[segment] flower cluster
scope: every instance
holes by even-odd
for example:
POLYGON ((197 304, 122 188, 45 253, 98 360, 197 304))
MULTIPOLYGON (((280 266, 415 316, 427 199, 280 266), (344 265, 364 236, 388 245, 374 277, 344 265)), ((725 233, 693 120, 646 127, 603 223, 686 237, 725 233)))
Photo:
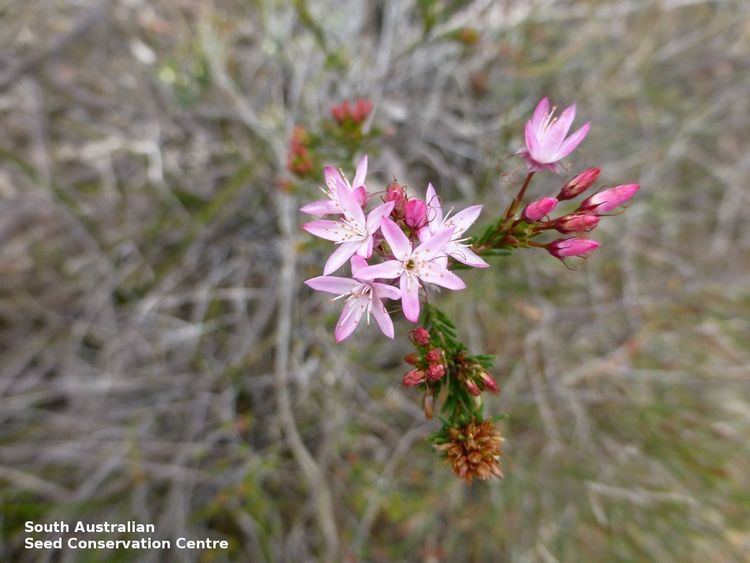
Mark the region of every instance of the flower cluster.
MULTIPOLYGON (((562 160, 575 150, 589 133, 589 122, 569 135, 577 107, 572 104, 557 117, 547 98, 540 101, 525 127, 525 146, 516 153, 526 161, 526 175, 508 206, 473 237, 467 234, 484 209, 480 203, 455 212, 445 208, 433 185, 428 184, 423 198, 394 179, 381 193, 367 187, 368 156, 360 158, 351 182, 341 170, 328 166, 323 169, 323 197, 302 207, 302 211, 317 218, 302 225, 307 232, 336 245, 323 266, 323 275, 305 281, 310 288, 332 294, 345 302, 334 332, 338 343, 351 336, 364 317, 369 324, 371 316, 385 336, 394 339, 395 331, 392 314, 400 310, 408 321, 422 324, 409 333, 416 350, 404 359, 411 366, 401 382, 404 387, 422 392, 425 416, 432 418, 438 397, 442 397, 440 408, 441 429, 431 440, 458 477, 468 481, 502 476, 499 459, 502 438, 494 423, 497 418, 484 418, 482 393, 499 394, 499 385, 490 372, 495 356, 470 353, 450 318, 427 299, 435 286, 451 290, 463 290, 467 285, 453 270, 490 267, 488 259, 526 248, 541 248, 562 261, 572 257, 585 258, 600 245, 588 237, 604 216, 612 215, 628 204, 641 186, 631 183, 597 191, 561 214, 560 209, 592 189, 602 172, 598 167, 587 168, 562 185, 556 194, 525 201, 534 176, 544 171, 560 173, 562 160), (537 238, 553 231, 565 236, 541 243, 537 238), (349 275, 334 275, 348 263, 349 275)), ((371 112, 372 105, 359 99, 353 108, 346 102, 332 109, 332 116, 342 131, 359 127, 371 112)))
POLYGON ((442 208, 434 188, 430 185, 427 191, 427 201, 408 196, 405 188, 397 184, 391 186, 384 199, 367 212, 370 196, 365 183, 368 161, 365 155, 359 162, 353 181, 349 182, 342 172, 329 167, 324 170, 326 188, 322 190, 325 198, 306 205, 300 210, 312 215, 333 217, 309 222, 302 227, 310 233, 338 245, 326 262, 322 276, 306 281, 311 288, 336 294, 347 299, 334 335, 339 342, 351 335, 365 313, 373 313, 383 333, 393 339, 392 321, 382 305, 382 298, 400 300, 404 316, 413 323, 419 321, 421 292, 426 291, 426 286, 435 285, 454 290, 465 289, 465 283, 449 269, 449 257, 477 267, 486 267, 487 263, 473 253, 463 242, 462 235, 478 217, 482 206, 473 206, 454 215, 443 217, 442 208), (329 275, 339 270, 347 261, 351 261, 351 277, 347 278, 329 275), (386 284, 375 280, 389 280, 386 284))
POLYGON ((313 164, 310 153, 310 135, 304 127, 300 126, 295 126, 293 130, 290 142, 290 147, 287 165, 288 170, 297 176, 303 177, 309 174, 313 169, 313 164))

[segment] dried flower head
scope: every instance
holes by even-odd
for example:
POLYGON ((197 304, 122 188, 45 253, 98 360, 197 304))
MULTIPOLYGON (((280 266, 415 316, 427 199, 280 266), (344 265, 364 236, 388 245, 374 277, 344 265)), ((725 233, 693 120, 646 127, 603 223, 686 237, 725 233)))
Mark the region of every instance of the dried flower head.
POLYGON ((494 477, 503 477, 500 465, 501 445, 504 440, 492 422, 486 421, 473 421, 461 427, 452 427, 447 430, 446 441, 434 446, 444 454, 446 462, 451 466, 456 476, 470 483, 475 477, 484 480, 494 477))

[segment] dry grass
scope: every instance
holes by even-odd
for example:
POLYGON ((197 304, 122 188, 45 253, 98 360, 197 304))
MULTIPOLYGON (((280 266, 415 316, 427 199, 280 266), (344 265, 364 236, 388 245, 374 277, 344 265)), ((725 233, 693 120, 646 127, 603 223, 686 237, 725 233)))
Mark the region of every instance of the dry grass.
MULTIPOLYGON (((686 0, 554 1, 256 1, 32 0, 0 4, 0 343, 0 494, 5 560, 31 561, 39 555, 21 550, 24 520, 80 519, 154 522, 162 536, 211 534, 232 539, 230 554, 205 554, 202 560, 296 561, 354 559, 372 561, 742 561, 750 551, 750 345, 750 232, 747 216, 750 169, 750 12, 747 2, 686 0), (461 296, 442 296, 474 350, 497 353, 502 394, 490 407, 507 412, 505 481, 467 487, 453 478, 422 441, 437 425, 423 420, 416 396, 399 388, 407 323, 398 323, 396 345, 367 330, 342 347, 330 337, 335 311, 300 283, 319 272, 324 249, 299 232, 297 206, 313 194, 311 185, 289 195, 278 189, 292 125, 317 123, 341 99, 363 94, 376 101, 376 122, 387 130, 384 144, 371 148, 373 183, 384 186, 392 175, 420 191, 429 178, 454 201, 484 202, 487 210, 501 209, 511 196, 509 182, 521 162, 504 159, 518 147, 523 119, 544 92, 563 104, 574 100, 594 126, 574 165, 603 165, 605 182, 640 181, 644 188, 625 216, 603 223, 596 236, 604 245, 582 270, 568 271, 545 254, 529 252, 498 260, 491 271, 465 274, 471 288, 461 296), (457 29, 478 30, 480 42, 467 46, 454 39, 457 29)), ((158 560, 158 554, 120 553, 121 559, 158 560)))

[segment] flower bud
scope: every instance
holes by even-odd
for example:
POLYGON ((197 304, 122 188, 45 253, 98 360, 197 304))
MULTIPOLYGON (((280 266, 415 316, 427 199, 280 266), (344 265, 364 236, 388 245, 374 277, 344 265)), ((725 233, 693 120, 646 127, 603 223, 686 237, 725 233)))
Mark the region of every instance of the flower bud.
POLYGON ((355 123, 361 123, 365 121, 371 112, 373 107, 373 103, 369 100, 360 98, 356 100, 352 114, 352 118, 355 123))
POLYGON ((367 203, 367 192, 365 186, 359 186, 353 191, 355 199, 360 206, 365 207, 367 203))
POLYGON ((331 108, 331 114, 333 118, 337 123, 341 124, 345 122, 350 116, 350 109, 348 100, 343 102, 331 108))
POLYGON ((406 193, 404 187, 395 181, 394 181, 387 185, 386 191, 385 202, 394 202, 394 206, 391 215, 396 219, 404 217, 404 208, 406 197, 406 193))
POLYGON ((464 383, 465 386, 470 394, 474 396, 478 396, 481 395, 481 390, 473 380, 467 379, 464 383))
POLYGON ((497 383, 493 377, 486 371, 482 371, 480 374, 480 379, 485 389, 490 392, 495 394, 499 393, 499 387, 497 383))
POLYGON ((597 167, 591 167, 593 168, 588 168, 577 175, 564 185, 557 197, 558 200, 567 200, 575 198, 593 185, 598 178, 601 172, 601 168, 597 167))
POLYGON ((558 203, 557 198, 548 197, 544 197, 531 203, 526 206, 522 213, 522 217, 524 221, 531 223, 538 221, 550 213, 555 208, 558 203))
POLYGON ((444 365, 440 364, 433 364, 428 367, 427 373, 427 378, 431 381, 437 381, 441 379, 445 374, 446 370, 444 365))
POLYGON ((580 211, 592 211, 598 214, 606 213, 628 202, 640 188, 640 184, 629 184, 622 185, 596 193, 583 201, 579 207, 580 211))
POLYGON ((410 337, 412 341, 415 345, 424 346, 428 345, 430 341, 430 333, 424 327, 420 327, 410 331, 410 337))
POLYGON ((406 201, 404 209, 405 221, 406 225, 414 229, 418 229, 424 227, 427 222, 427 206, 425 202, 417 198, 413 198, 406 201))
POLYGON ((419 385, 425 381, 425 372, 421 370, 412 370, 405 374, 402 380, 402 386, 409 388, 413 388, 419 385))
POLYGON ((432 364, 439 363, 443 363, 443 353, 442 349, 438 348, 433 348, 426 354, 425 358, 428 363, 432 364))
POLYGON ((600 218, 595 214, 588 212, 582 213, 575 213, 567 215, 559 219, 555 223, 555 229, 560 232, 565 234, 576 233, 590 232, 598 225, 600 218))
POLYGON ((416 365, 419 363, 420 359, 420 355, 417 353, 412 353, 407 355, 406 355, 404 359, 406 363, 410 364, 411 365, 416 365))
POLYGON ((558 239, 548 244, 546 248, 551 255, 560 259, 567 257, 584 256, 592 252, 601 245, 597 242, 589 239, 574 237, 576 238, 558 239))
POLYGON ((431 390, 427 390, 423 397, 423 411, 426 419, 432 419, 434 412, 434 396, 431 390))

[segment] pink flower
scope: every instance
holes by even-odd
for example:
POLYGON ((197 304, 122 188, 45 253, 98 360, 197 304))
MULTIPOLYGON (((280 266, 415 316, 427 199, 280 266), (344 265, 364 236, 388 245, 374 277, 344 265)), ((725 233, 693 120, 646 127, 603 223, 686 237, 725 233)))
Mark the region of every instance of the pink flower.
POLYGON ((592 213, 585 212, 583 213, 575 213, 567 215, 555 221, 555 229, 564 234, 588 232, 592 231, 598 224, 600 220, 600 217, 592 213))
POLYGON ((416 198, 411 198, 406 201, 404 208, 405 224, 414 229, 419 229, 425 226, 427 222, 427 206, 425 202, 416 198))
POLYGON ((458 290, 466 288, 464 282, 457 276, 448 270, 435 259, 453 236, 454 227, 442 230, 415 248, 397 224, 387 218, 382 218, 381 231, 390 247, 395 259, 365 268, 358 273, 361 279, 369 280, 379 278, 391 279, 400 277, 401 299, 405 317, 412 322, 417 322, 420 310, 419 293, 420 281, 435 284, 449 289, 458 290))
POLYGON ((531 223, 538 221, 550 213, 557 206, 558 202, 557 198, 548 197, 544 197, 531 203, 526 206, 522 213, 522 217, 526 222, 531 223))
POLYGON ((486 268, 490 265, 476 254, 465 241, 462 236, 471 226, 475 222, 482 210, 482 205, 471 206, 451 216, 450 212, 444 216, 440 199, 431 183, 427 187, 426 197, 428 208, 427 218, 429 223, 417 233, 421 242, 427 241, 430 237, 447 228, 453 227, 453 234, 439 257, 439 262, 443 267, 447 266, 447 257, 450 256, 462 263, 476 268, 486 268))
POLYGON ((594 167, 584 170, 564 185, 557 197, 558 200, 568 200, 576 197, 585 191, 595 183, 601 172, 601 168, 594 167))
POLYGON ((577 238, 558 239, 548 244, 546 248, 551 255, 560 259, 567 257, 585 256, 589 254, 601 245, 601 244, 591 239, 577 238))
POLYGON ((321 220, 306 223, 302 228, 314 235, 335 242, 341 246, 330 256, 324 267, 324 274, 327 275, 337 270, 356 253, 362 257, 367 258, 371 256, 373 248, 373 236, 380 227, 382 220, 391 212, 394 202, 384 203, 372 210, 366 218, 362 209, 356 200, 354 194, 344 185, 339 183, 336 187, 337 200, 344 216, 339 221, 321 220))
POLYGON ((592 211, 598 214, 606 213, 628 202, 640 188, 640 184, 629 184, 622 185, 596 193, 583 201, 579 207, 580 211, 592 211))
POLYGON ((312 215, 320 216, 332 214, 342 214, 343 210, 338 195, 338 186, 344 186, 348 191, 353 193, 358 204, 363 207, 367 201, 367 191, 364 183, 368 165, 368 158, 365 154, 358 163, 352 185, 341 172, 331 166, 324 167, 324 176, 326 184, 326 189, 321 189, 328 199, 318 200, 310 203, 302 207, 300 211, 312 215))
POLYGON ((589 130, 588 122, 575 132, 566 138, 575 117, 576 109, 575 104, 564 110, 559 118, 554 117, 555 107, 550 110, 548 97, 544 97, 537 106, 532 117, 527 123, 525 129, 525 148, 518 152, 526 159, 530 171, 536 171, 547 169, 554 172, 558 170, 557 162, 572 152, 585 138, 589 130))
POLYGON ((337 295, 337 299, 346 297, 346 302, 335 329, 335 337, 337 342, 343 341, 352 334, 360 322, 362 316, 366 314, 368 325, 372 313, 381 331, 389 338, 394 338, 394 329, 392 321, 383 304, 383 299, 400 299, 400 292, 396 287, 380 283, 360 279, 357 274, 367 267, 367 262, 357 255, 351 258, 352 278, 348 278, 329 276, 322 276, 310 279, 304 282, 310 287, 316 290, 337 295))

